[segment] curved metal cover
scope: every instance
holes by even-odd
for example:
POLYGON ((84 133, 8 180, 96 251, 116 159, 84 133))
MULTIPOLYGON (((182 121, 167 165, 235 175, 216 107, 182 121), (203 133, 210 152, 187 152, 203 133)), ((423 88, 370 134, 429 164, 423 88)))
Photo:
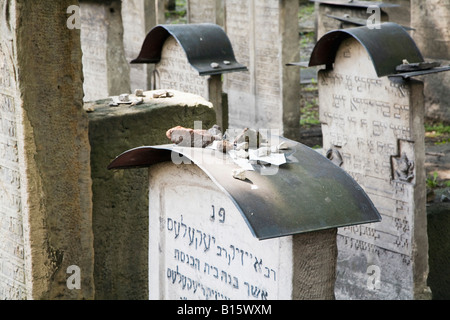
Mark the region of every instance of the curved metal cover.
POLYGON ((123 169, 149 166, 174 159, 180 160, 180 155, 184 156, 185 161, 190 160, 203 170, 222 191, 229 196, 243 216, 254 236, 260 239, 265 239, 365 223, 377 222, 381 221, 381 216, 369 198, 359 185, 343 170, 315 151, 299 143, 288 140, 293 146, 289 151, 289 158, 299 160, 281 165, 275 175, 263 175, 255 171, 246 171, 247 181, 233 179, 231 171, 239 167, 222 153, 211 149, 191 148, 183 148, 172 145, 141 147, 126 152, 115 159, 107 169, 123 169))
POLYGON ((145 39, 139 56, 130 63, 148 63, 155 64, 160 61, 163 46, 168 37, 173 36, 186 53, 189 62, 199 73, 199 75, 209 75, 220 74, 239 71, 247 71, 247 68, 236 61, 230 40, 222 28, 218 25, 207 23, 201 24, 158 25, 149 32, 145 39), (212 67, 213 63, 217 64, 216 67, 212 67))
POLYGON ((309 66, 325 65, 330 66, 334 63, 337 50, 344 39, 351 37, 356 38, 367 51, 371 58, 378 76, 381 77, 396 73, 396 66, 400 65, 404 59, 411 63, 423 62, 424 58, 411 37, 400 25, 388 22, 380 24, 380 29, 371 29, 367 27, 358 27, 331 31, 325 34, 317 43, 313 51, 310 59, 309 66))

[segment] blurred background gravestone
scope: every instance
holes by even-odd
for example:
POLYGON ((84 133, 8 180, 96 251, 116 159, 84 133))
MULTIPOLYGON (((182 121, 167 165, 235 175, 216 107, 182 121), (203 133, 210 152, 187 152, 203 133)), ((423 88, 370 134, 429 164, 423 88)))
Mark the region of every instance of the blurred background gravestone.
POLYGON ((299 5, 298 0, 276 1, 259 1, 251 0, 247 1, 225 0, 225 21, 226 31, 231 41, 236 55, 236 59, 248 67, 249 72, 227 75, 224 85, 224 91, 228 94, 229 114, 229 123, 231 128, 240 128, 247 127, 271 129, 278 129, 281 135, 294 140, 299 140, 299 100, 300 94, 298 88, 300 79, 298 69, 286 67, 286 63, 299 60, 299 34, 298 17, 299 5))

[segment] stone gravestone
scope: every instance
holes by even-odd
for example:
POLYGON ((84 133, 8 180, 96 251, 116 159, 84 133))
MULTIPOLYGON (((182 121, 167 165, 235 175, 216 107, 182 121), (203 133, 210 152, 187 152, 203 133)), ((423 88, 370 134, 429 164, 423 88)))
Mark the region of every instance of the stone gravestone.
POLYGON ((260 241, 252 235, 243 217, 229 197, 211 182, 210 178, 195 165, 186 165, 181 169, 170 162, 150 169, 150 202, 149 284, 151 300, 171 299, 206 300, 245 300, 249 299, 260 300, 319 299, 333 299, 334 272, 336 255, 335 230, 330 230, 293 237, 284 237, 260 241), (299 275, 300 263, 307 265, 304 274, 299 275))
POLYGON ((95 257, 95 298, 101 300, 139 300, 148 298, 148 188, 147 169, 112 172, 107 170, 107 164, 118 154, 137 145, 163 144, 168 140, 165 134, 168 129, 178 125, 191 127, 195 121, 201 121, 205 127, 212 127, 215 123, 216 117, 211 104, 199 96, 171 90, 171 97, 153 98, 159 91, 146 91, 143 103, 135 106, 124 104, 114 107, 109 107, 110 99, 85 103, 85 109, 89 111, 89 136, 91 147, 91 154, 93 202, 93 225, 95 257))
POLYGON ((122 1, 118 0, 101 1, 97 0, 80 0, 81 26, 81 42, 83 54, 83 64, 85 101, 97 100, 111 96, 130 92, 130 68, 125 56, 123 37, 124 30, 123 26, 121 13, 122 1))
MULTIPOLYGON (((122 2, 122 16, 124 32, 124 44, 125 56, 128 62, 135 58, 138 54, 141 48, 142 40, 146 36, 147 32, 157 25, 165 21, 163 6, 165 1, 151 0, 128 0, 122 2)), ((146 90, 151 88, 151 77, 153 69, 153 65, 138 65, 134 64, 130 66, 130 81, 131 93, 138 89, 146 90)))
MULTIPOLYGON (((443 65, 450 65, 450 28, 449 24, 450 16, 450 1, 417 1, 411 1, 411 24, 414 29, 412 36, 427 59, 435 61, 439 61, 443 65)), ((424 88, 425 96, 426 114, 427 118, 435 122, 445 122, 450 123, 450 73, 445 72, 428 76, 424 79, 425 89, 424 88)))
POLYGON ((210 85, 210 80, 208 76, 199 76, 198 72, 192 67, 187 58, 186 53, 183 48, 174 37, 169 37, 164 43, 161 53, 161 58, 160 62, 156 64, 155 69, 157 73, 156 84, 156 89, 172 89, 201 96, 210 101, 212 97, 214 89, 214 85, 221 87, 221 82, 219 77, 219 82, 210 85))
POLYGON ((228 111, 222 101, 222 73, 245 71, 246 67, 238 63, 235 59, 233 49, 225 32, 222 27, 209 23, 176 25, 159 25, 151 30, 144 41, 139 56, 131 63, 155 63, 155 68, 153 80, 156 89, 171 89, 202 96, 213 104, 217 118, 217 124, 222 128, 228 128, 228 111))
MULTIPOLYGON (((272 136, 269 140, 269 145, 278 146, 279 141, 288 148, 277 155, 289 158, 288 163, 269 168, 255 164, 253 169, 245 169, 245 177, 235 178, 232 173, 243 166, 242 162, 234 162, 229 155, 210 148, 181 147, 174 145, 135 148, 120 155, 110 164, 109 169, 128 169, 138 167, 149 167, 149 221, 150 225, 149 246, 149 281, 150 299, 230 300, 243 299, 275 300, 280 299, 334 299, 336 251, 336 227, 379 221, 380 216, 367 196, 349 175, 314 150, 293 141, 272 136)), ((254 138, 249 137, 249 145, 254 145, 254 138)), ((194 144, 198 141, 194 134, 194 144)))
MULTIPOLYGON (((325 34, 330 31, 338 29, 342 29, 356 26, 352 23, 346 22, 335 18, 337 17, 342 18, 352 18, 357 20, 365 25, 373 14, 370 8, 377 6, 380 8, 379 14, 380 22, 390 21, 387 14, 384 10, 384 7, 391 7, 392 5, 380 2, 362 1, 332 0, 311 0, 316 3, 317 28, 316 35, 318 40, 325 34)), ((369 23, 373 22, 371 18, 369 23)))
POLYGON ((204 0, 187 0, 187 11, 188 23, 213 23, 224 27, 224 0, 202 1, 204 0))
POLYGON ((226 30, 234 48, 237 60, 248 67, 249 72, 230 74, 225 77, 224 91, 228 94, 230 128, 242 128, 246 127, 274 129, 280 130, 282 135, 297 141, 299 137, 300 116, 299 107, 300 94, 298 88, 300 80, 298 69, 286 67, 286 63, 299 60, 298 0, 280 1, 267 1, 251 0, 247 1, 225 0, 226 30))
POLYGON ((412 80, 398 83, 390 80, 380 69, 387 64, 395 65, 402 63, 402 57, 421 61, 421 56, 406 33, 398 32, 400 27, 389 23, 377 31, 366 28, 345 29, 350 33, 337 31, 323 37, 316 47, 326 51, 325 47, 319 47, 334 36, 336 40, 329 45, 340 48, 336 51, 329 50, 327 65, 331 65, 334 58, 334 67, 319 71, 320 119, 322 123, 324 150, 332 160, 346 171, 363 187, 379 210, 383 220, 379 223, 341 228, 338 233, 338 246, 339 250, 336 287, 336 299, 416 299, 429 298, 429 291, 426 284, 428 269, 427 253, 428 249, 426 221, 426 192, 424 162, 424 124, 423 83, 412 80), (371 40, 378 42, 379 50, 375 50, 369 45, 371 40), (386 43, 402 43, 394 51, 386 43), (389 36, 396 33, 397 37, 389 36))
POLYGON ((92 299, 94 294, 91 212, 91 188, 87 119, 82 107, 82 69, 79 31, 67 28, 66 8, 72 5, 72 1, 48 1, 0 0, 0 300, 43 299, 92 299))

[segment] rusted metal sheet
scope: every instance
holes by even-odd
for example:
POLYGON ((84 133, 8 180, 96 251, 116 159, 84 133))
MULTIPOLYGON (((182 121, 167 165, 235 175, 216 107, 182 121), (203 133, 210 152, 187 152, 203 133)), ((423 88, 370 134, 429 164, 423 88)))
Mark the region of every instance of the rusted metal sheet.
POLYGON ((363 189, 344 171, 319 153, 300 143, 282 138, 279 139, 289 142, 291 149, 284 151, 288 162, 278 167, 267 168, 263 165, 253 165, 255 171, 247 171, 245 180, 234 179, 231 172, 240 167, 230 159, 229 155, 212 149, 192 148, 184 148, 172 145, 142 147, 130 150, 119 156, 109 165, 108 169, 127 169, 139 167, 148 167, 161 162, 172 161, 176 163, 186 163, 200 167, 222 191, 230 197, 243 216, 254 236, 259 240, 346 226, 381 221, 381 216, 363 189), (275 170, 270 175, 267 170, 275 170))
POLYGON ((233 49, 230 40, 222 28, 218 25, 207 23, 201 24, 158 25, 149 32, 144 41, 139 56, 130 63, 134 64, 141 63, 157 64, 161 59, 161 52, 164 44, 168 37, 173 36, 185 51, 189 62, 199 73, 199 75, 213 75, 248 70, 245 66, 236 61, 233 49))

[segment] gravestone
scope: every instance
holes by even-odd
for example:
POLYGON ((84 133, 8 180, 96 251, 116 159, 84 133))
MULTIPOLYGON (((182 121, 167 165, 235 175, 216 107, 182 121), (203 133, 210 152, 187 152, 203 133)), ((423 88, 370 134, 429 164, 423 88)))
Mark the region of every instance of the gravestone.
POLYGON ((225 32, 220 26, 210 23, 175 25, 159 25, 151 30, 145 39, 138 57, 131 63, 155 63, 155 68, 153 80, 156 89, 171 89, 202 96, 213 104, 217 118, 217 124, 222 128, 228 128, 228 112, 226 106, 222 101, 222 74, 226 73, 244 71, 246 67, 238 63, 235 58, 232 46, 225 32))
POLYGON ((114 107, 109 106, 110 99, 84 103, 84 108, 89 111, 89 136, 91 147, 91 154, 93 202, 93 226, 95 257, 95 300, 140 300, 148 298, 148 188, 147 169, 123 171, 107 171, 107 164, 119 153, 135 146, 151 144, 162 144, 167 143, 166 130, 179 125, 188 127, 193 125, 195 121, 201 121, 205 127, 212 127, 215 123, 216 118, 211 104, 199 96, 170 90, 172 97, 152 98, 160 91, 146 91, 143 103, 135 106, 124 104, 114 107))
MULTIPOLYGON (((132 149, 121 154, 109 165, 108 169, 126 169, 150 167, 149 172, 149 281, 150 299, 236 300, 251 299, 267 300, 280 299, 334 299, 336 253, 336 228, 351 225, 355 225, 381 220, 379 214, 367 196, 351 177, 317 152, 297 142, 271 135, 267 142, 271 147, 284 145, 284 151, 274 151, 271 157, 286 157, 286 163, 269 167, 254 163, 251 169, 241 161, 232 160, 232 155, 210 147, 200 148, 175 145, 144 146, 132 149), (241 172, 238 177, 234 172, 244 168, 241 172)), ((255 136, 249 135, 249 146, 256 145, 255 136)), ((249 154, 257 150, 250 147, 249 154)))
POLYGON ((338 245, 339 251, 337 271, 336 299, 425 299, 431 297, 426 283, 428 271, 425 172, 423 83, 415 80, 396 82, 385 76, 391 72, 382 68, 389 64, 401 64, 401 56, 420 61, 421 57, 407 34, 399 31, 400 26, 389 24, 377 31, 366 28, 347 29, 349 33, 338 31, 324 37, 324 42, 334 36, 339 39, 328 45, 338 48, 336 53, 330 53, 327 65, 331 66, 334 58, 334 66, 319 71, 320 120, 322 124, 324 149, 332 160, 350 174, 365 190, 379 210, 383 220, 379 223, 341 228, 338 232, 338 245), (394 53, 384 42, 401 44, 394 53), (369 42, 376 38, 381 50, 375 51, 369 42))
POLYGON ((187 8, 187 23, 213 23, 224 27, 224 4, 225 0, 201 1, 203 0, 187 0, 186 4, 187 8))
POLYGON ((279 300, 302 299, 334 299, 333 289, 335 277, 336 249, 336 229, 259 241, 253 236, 241 214, 229 197, 220 190, 203 171, 194 165, 177 166, 172 163, 165 163, 150 168, 150 198, 149 287, 151 300, 176 300, 180 299, 197 300, 279 300))
POLYGON ((84 100, 88 101, 102 99, 111 96, 130 92, 130 68, 125 56, 123 35, 124 31, 121 12, 122 5, 122 1, 118 0, 101 1, 95 0, 82 0, 80 3, 81 25, 81 43, 83 55, 84 91, 85 95, 84 100))
POLYGON ((226 30, 234 49, 237 60, 248 67, 250 72, 230 74, 225 77, 224 90, 228 95, 229 115, 229 122, 230 128, 242 128, 247 127, 273 129, 279 130, 283 136, 296 140, 299 138, 300 115, 299 108, 300 93, 297 89, 300 79, 298 69, 286 67, 287 63, 299 60, 299 36, 298 15, 299 5, 297 0, 279 1, 251 1, 225 0, 226 21, 226 30))
MULTIPOLYGON (((412 35, 418 46, 428 60, 439 61, 443 65, 450 65, 450 28, 449 24, 450 14, 450 3, 447 1, 417 1, 415 0, 411 2, 411 24, 414 29, 412 35)), ((436 122, 445 122, 450 123, 450 74, 447 72, 429 75, 424 79, 425 87, 424 91, 425 95, 426 115, 429 120, 436 122)))
MULTIPOLYGON (((128 1, 122 1, 122 16, 124 32, 123 40, 126 60, 129 62, 137 56, 141 48, 142 40, 146 36, 147 32, 157 25, 165 21, 163 6, 165 1, 151 0, 130 0, 128 1)), ((130 81, 131 93, 138 89, 146 90, 151 88, 151 78, 153 69, 153 65, 138 65, 134 64, 130 66, 130 81)))
MULTIPOLYGON (((164 43, 161 53, 161 61, 155 65, 156 73, 157 71, 156 89, 172 89, 201 96, 210 101, 212 97, 212 93, 213 87, 210 87, 210 80, 208 76, 199 76, 198 71, 195 70, 189 62, 186 53, 182 47, 172 35, 164 43)), ((221 86, 220 77, 217 85, 221 86)), ((218 102, 212 104, 217 104, 218 102)))
POLYGON ((358 19, 365 25, 370 18, 370 23, 374 22, 371 18, 375 12, 370 9, 368 14, 368 8, 375 8, 376 5, 380 8, 379 13, 380 22, 385 22, 390 20, 388 15, 384 9, 389 9, 395 12, 395 4, 388 3, 384 3, 377 1, 359 1, 337 0, 311 0, 316 3, 317 28, 316 35, 317 39, 319 39, 328 32, 334 30, 355 27, 354 23, 344 22, 333 17, 358 19))
POLYGON ((66 28, 68 16, 65 9, 72 5, 73 1, 10 1, 0 0, 0 7, 0 300, 45 299, 92 299, 94 294, 93 277, 93 260, 91 218, 91 188, 87 119, 82 109, 82 66, 79 31, 66 28))

